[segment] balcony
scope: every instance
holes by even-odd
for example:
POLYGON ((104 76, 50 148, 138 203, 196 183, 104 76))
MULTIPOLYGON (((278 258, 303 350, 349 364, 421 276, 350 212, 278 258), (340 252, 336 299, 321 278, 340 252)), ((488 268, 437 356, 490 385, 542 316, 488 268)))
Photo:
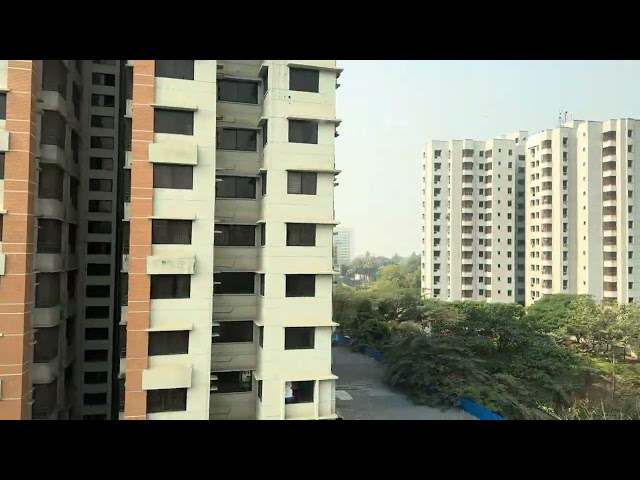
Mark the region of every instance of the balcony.
POLYGON ((142 371, 142 386, 143 390, 171 389, 182 388, 190 388, 192 385, 192 366, 189 364, 177 364, 179 363, 153 365, 158 359, 150 358, 150 368, 142 371))
POLYGON ((182 274, 191 275, 195 274, 195 266, 196 260, 195 255, 185 256, 187 255, 171 256, 164 254, 166 255, 156 255, 147 257, 147 274, 152 275, 182 274))

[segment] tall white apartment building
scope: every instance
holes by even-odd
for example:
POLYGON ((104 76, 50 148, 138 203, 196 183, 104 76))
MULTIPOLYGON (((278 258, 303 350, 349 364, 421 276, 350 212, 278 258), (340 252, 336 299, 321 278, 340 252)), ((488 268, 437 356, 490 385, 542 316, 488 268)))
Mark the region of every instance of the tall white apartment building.
POLYGON ((524 264, 525 218, 524 194, 525 172, 524 157, 527 132, 517 132, 510 135, 485 141, 464 140, 434 141, 428 142, 423 153, 423 244, 421 278, 422 294, 427 297, 449 300, 473 299, 500 302, 524 302, 525 286, 524 264))
POLYGON ((338 265, 346 265, 350 263, 354 255, 353 233, 350 229, 340 228, 336 228, 334 232, 334 244, 336 248, 337 259, 338 265))
POLYGON ((633 247, 640 239, 634 232, 637 213, 634 204, 634 191, 637 184, 636 165, 634 159, 638 121, 631 119, 617 119, 602 122, 582 121, 569 122, 560 127, 532 135, 527 143, 527 201, 528 208, 527 275, 527 305, 545 295, 557 293, 573 293, 593 295, 596 299, 615 300, 624 304, 640 297, 634 269, 638 254, 633 247))

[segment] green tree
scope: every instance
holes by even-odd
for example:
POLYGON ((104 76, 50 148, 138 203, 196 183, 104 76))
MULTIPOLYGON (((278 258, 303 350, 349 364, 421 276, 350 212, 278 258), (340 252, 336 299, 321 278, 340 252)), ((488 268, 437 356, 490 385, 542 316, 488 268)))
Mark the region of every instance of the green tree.
POLYGON ((534 327, 540 331, 547 332, 553 332, 561 329, 567 324, 567 317, 572 307, 572 303, 580 297, 578 295, 570 294, 554 294, 542 298, 531 305, 526 310, 525 321, 532 323, 534 327))

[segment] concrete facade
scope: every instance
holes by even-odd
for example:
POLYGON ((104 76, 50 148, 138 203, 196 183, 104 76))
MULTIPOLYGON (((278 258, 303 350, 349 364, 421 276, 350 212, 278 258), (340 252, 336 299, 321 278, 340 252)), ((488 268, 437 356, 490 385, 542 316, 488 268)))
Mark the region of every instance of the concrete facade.
POLYGON ((121 60, 51 61, 0 61, 0 150, 4 163, 0 209, 3 221, 0 298, 0 419, 328 419, 335 418, 335 377, 331 371, 332 298, 335 159, 334 141, 339 123, 335 116, 336 60, 203 60, 187 61, 121 60))

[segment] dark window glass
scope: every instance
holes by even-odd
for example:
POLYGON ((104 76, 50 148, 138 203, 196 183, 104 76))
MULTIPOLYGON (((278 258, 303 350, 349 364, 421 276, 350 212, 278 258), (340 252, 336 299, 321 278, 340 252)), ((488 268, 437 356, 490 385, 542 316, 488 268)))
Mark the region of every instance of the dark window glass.
POLYGON ((217 380, 212 380, 212 386, 217 387, 211 394, 237 393, 250 392, 252 389, 252 379, 251 372, 244 372, 213 372, 211 373, 217 377, 217 380))
POLYGON ((4 152, 0 152, 0 179, 4 179, 5 171, 5 154, 4 152))
POLYGON ((6 118, 6 93, 0 93, 0 119, 5 120, 6 118))
POLYGON ((43 111, 41 121, 41 143, 45 145, 55 145, 62 149, 65 149, 66 143, 66 122, 63 116, 59 113, 55 111, 43 111))
POLYGON ((173 389, 151 390, 147 390, 147 413, 175 412, 176 411, 186 411, 187 407, 187 390, 185 387, 180 389, 173 389))
POLYGON ((215 283, 214 290, 215 294, 255 294, 255 273, 251 272, 221 272, 214 274, 214 282, 220 282, 220 284, 215 283))
POLYGON ((110 285, 86 285, 86 296, 89 298, 109 298, 110 294, 110 285))
POLYGON ((155 60, 155 76, 159 77, 181 79, 190 80, 194 80, 194 60, 155 60))
POLYGON ((95 128, 107 128, 111 129, 115 127, 114 117, 110 116, 96 115, 91 115, 91 126, 95 128))
POLYGON ((256 178, 252 177, 217 176, 216 191, 216 197, 221 198, 237 198, 256 199, 256 178))
POLYGON ((88 276, 109 276, 111 272, 111 265, 109 264, 88 263, 86 268, 88 276))
POLYGON ((287 246, 316 246, 316 224, 303 224, 287 223, 287 232, 286 241, 287 246))
POLYGON ((260 295, 264 297, 265 293, 265 283, 266 275, 264 274, 260 274, 259 279, 259 281, 260 295))
POLYGON ((215 246, 256 246, 256 225, 234 225, 218 224, 215 226, 216 234, 215 246))
POLYGON ((194 127, 194 112, 190 111, 171 110, 155 108, 154 111, 154 132, 157 133, 184 135, 193 135, 194 127))
POLYGON ((218 88, 218 100, 222 101, 243 103, 254 104, 258 104, 258 82, 235 80, 219 80, 217 84, 218 88))
POLYGON ((36 276, 35 303, 35 308, 48 308, 56 306, 60 304, 60 273, 37 273, 36 276))
POLYGON ((94 255, 110 255, 111 251, 111 242, 87 242, 87 254, 94 255))
POLYGON ((67 87, 67 82, 68 76, 66 67, 61 60, 43 60, 42 79, 42 89, 46 91, 58 92, 62 97, 66 99, 67 87))
POLYGON ((290 143, 318 144, 318 122, 302 120, 289 120, 289 136, 288 138, 290 143))
POLYGON ((103 362, 108 362, 108 350, 85 350, 84 355, 84 361, 88 363, 103 362))
POLYGON ((248 343, 253 342, 253 337, 254 323, 251 321, 228 321, 224 322, 220 322, 220 326, 216 329, 219 336, 213 338, 213 343, 248 343))
POLYGON ((155 244, 189 245, 192 241, 192 220, 154 220, 152 222, 152 243, 155 244))
POLYGON ((89 384, 100 384, 108 382, 108 372, 84 372, 84 383, 89 384))
POLYGON ((266 223, 262 223, 260 226, 260 246, 265 246, 266 242, 266 223))
POLYGON ((38 225, 36 251, 38 253, 53 254, 62 252, 62 222, 54 219, 38 218, 37 221, 38 225))
POLYGON ((95 94, 91 94, 91 105, 98 107, 115 107, 115 98, 113 95, 95 94))
POLYGON ((249 129, 223 128, 218 131, 217 142, 217 148, 223 150, 250 151, 254 152, 257 151, 257 131, 249 129))
POLYGON ((94 72, 92 75, 92 85, 109 86, 115 86, 116 82, 115 74, 102 73, 94 72))
POLYGON ((116 61, 114 60, 93 60, 91 61, 95 64, 101 65, 114 66, 116 65, 116 61))
POLYGON ((153 187, 156 188, 181 189, 193 189, 193 166, 187 165, 172 165, 154 164, 153 169, 153 187))
POLYGON ((124 201, 126 202, 130 202, 131 200, 131 169, 124 169, 123 176, 123 186, 122 184, 124 201))
POLYGON ((110 234, 112 230, 112 222, 108 221, 88 221, 88 233, 93 234, 110 234))
POLYGON ((85 319, 109 319, 109 306, 86 306, 85 309, 85 319))
POLYGON ((128 151, 132 151, 132 119, 128 117, 124 117, 125 126, 124 130, 125 140, 125 150, 128 151))
POLYGON ((318 93, 319 91, 319 71, 317 70, 297 68, 289 68, 289 89, 295 91, 311 92, 318 93))
POLYGON ((94 178, 89 180, 89 191, 104 192, 111 192, 113 187, 113 181, 109 179, 98 179, 94 178))
POLYGON ((260 173, 261 183, 261 190, 262 196, 266 195, 267 193, 267 172, 262 172, 260 173))
POLYGON ((187 354, 189 346, 189 331, 156 331, 152 332, 149 332, 148 352, 149 356, 172 355, 187 354))
POLYGON ((93 406, 106 405, 107 401, 107 393, 84 393, 83 396, 83 404, 89 406, 93 406))
POLYGON ((293 403, 313 403, 314 397, 315 381, 298 381, 296 382, 292 382, 293 395, 294 401, 293 403))
POLYGON ((40 164, 39 178, 38 197, 45 199, 53 199, 61 202, 63 199, 64 172, 58 165, 50 164, 40 164))
POLYGON ((112 171, 113 169, 114 162, 112 158, 98 157, 90 157, 90 169, 95 170, 105 170, 112 171))
POLYGON ((86 328, 84 332, 85 334, 85 340, 108 340, 109 336, 109 328, 86 328))
POLYGON ((150 280, 150 299, 179 299, 190 298, 190 293, 191 275, 151 275, 150 280))
POLYGON ((112 213, 112 200, 88 200, 88 212, 105 213, 112 213))
POLYGON ((315 286, 316 276, 308 274, 295 274, 291 275, 286 275, 286 297, 315 297, 315 286))
POLYGON ((72 158, 74 162, 74 163, 78 164, 79 162, 80 146, 80 138, 76 131, 72 129, 71 132, 71 142, 72 158))
POLYGON ((91 136, 90 143, 90 147, 96 149, 104 149, 113 150, 115 145, 114 138, 112 137, 107 137, 91 136))
POLYGON ((289 171, 287 181, 287 193, 290 194, 317 195, 317 172, 303 172, 289 171))
POLYGON ((285 350, 306 349, 313 349, 315 345, 315 327, 287 327, 285 330, 285 350))

